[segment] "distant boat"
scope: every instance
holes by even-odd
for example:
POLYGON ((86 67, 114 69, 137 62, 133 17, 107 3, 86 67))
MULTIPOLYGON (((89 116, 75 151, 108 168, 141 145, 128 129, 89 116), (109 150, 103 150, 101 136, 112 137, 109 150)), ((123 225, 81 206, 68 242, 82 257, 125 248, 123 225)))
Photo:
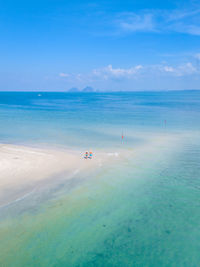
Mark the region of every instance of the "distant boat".
POLYGON ((43 96, 40 94, 38 94, 38 97, 43 96))

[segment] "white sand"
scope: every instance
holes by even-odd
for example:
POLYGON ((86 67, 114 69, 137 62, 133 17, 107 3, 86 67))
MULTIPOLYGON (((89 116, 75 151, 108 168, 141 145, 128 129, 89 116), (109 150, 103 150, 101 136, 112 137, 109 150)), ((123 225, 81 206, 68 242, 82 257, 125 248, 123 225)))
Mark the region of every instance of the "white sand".
POLYGON ((84 155, 78 152, 74 151, 47 149, 40 149, 29 147, 12 145, 2 144, 0 147, 0 207, 4 206, 29 193, 36 187, 42 185, 49 178, 55 176, 60 173, 67 172, 66 179, 73 177, 79 172, 88 171, 101 165, 102 161, 101 156, 96 156, 91 160, 84 160, 84 155))
POLYGON ((95 153, 93 159, 84 160, 84 154, 76 151, 63 150, 59 149, 41 149, 37 148, 13 145, 3 144, 0 145, 0 208, 9 204, 27 195, 40 186, 45 186, 46 181, 48 181, 54 176, 56 180, 56 175, 66 172, 65 179, 71 179, 72 177, 76 177, 83 174, 89 175, 90 172, 93 168, 95 170, 102 167, 106 163, 114 162, 118 164, 122 161, 131 159, 135 163, 140 160, 152 161, 153 158, 157 159, 155 151, 164 151, 163 146, 165 147, 177 145, 177 136, 162 135, 150 139, 147 143, 136 147, 132 147, 115 151, 107 153, 95 153))

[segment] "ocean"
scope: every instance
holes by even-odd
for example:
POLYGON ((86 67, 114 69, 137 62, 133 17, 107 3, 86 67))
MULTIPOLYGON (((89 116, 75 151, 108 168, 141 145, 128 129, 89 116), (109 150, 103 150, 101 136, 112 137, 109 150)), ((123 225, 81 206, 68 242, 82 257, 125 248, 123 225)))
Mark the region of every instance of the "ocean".
POLYGON ((59 183, 25 198, 7 207, 0 208, 0 266, 9 267, 43 266, 70 267, 110 266, 173 267, 198 267, 200 260, 200 203, 200 91, 170 91, 168 92, 131 92, 95 93, 14 92, 0 92, 0 142, 4 143, 43 147, 68 148, 83 152, 87 150, 98 151, 109 153, 124 152, 124 157, 115 164, 108 164, 83 179, 80 174, 70 181, 59 183), (122 143, 122 133, 124 138, 122 143))

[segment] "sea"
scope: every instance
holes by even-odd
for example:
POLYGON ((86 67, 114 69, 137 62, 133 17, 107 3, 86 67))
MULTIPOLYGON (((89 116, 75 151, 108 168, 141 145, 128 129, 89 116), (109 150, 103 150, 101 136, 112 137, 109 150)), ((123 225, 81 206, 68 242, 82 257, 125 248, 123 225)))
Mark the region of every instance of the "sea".
POLYGON ((75 150, 82 152, 91 150, 95 153, 121 153, 116 162, 107 163, 96 171, 90 172, 84 178, 80 172, 72 179, 59 179, 48 188, 44 188, 4 207, 0 207, 0 266, 5 267, 111 267, 200 267, 200 91, 190 91, 139 92, 87 93, 44 92, 0 92, 0 143, 75 150))

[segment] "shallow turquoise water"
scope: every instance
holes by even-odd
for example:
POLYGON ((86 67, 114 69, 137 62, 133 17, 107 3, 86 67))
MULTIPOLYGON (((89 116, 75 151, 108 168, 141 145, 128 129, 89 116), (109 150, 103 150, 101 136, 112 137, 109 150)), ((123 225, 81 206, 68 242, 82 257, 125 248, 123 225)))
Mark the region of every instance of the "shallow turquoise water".
POLYGON ((65 94, 43 94, 39 98, 36 93, 28 94, 5 93, 0 99, 1 107, 0 120, 5 126, 0 135, 3 142, 24 143, 35 145, 41 144, 72 147, 84 149, 89 146, 96 149, 109 150, 118 149, 122 146, 120 138, 121 132, 125 132, 125 142, 124 147, 128 149, 147 144, 149 139, 157 135, 176 136, 169 142, 164 142, 136 159, 131 157, 116 163, 110 168, 105 166, 95 174, 83 181, 78 179, 77 184, 67 184, 46 190, 44 200, 41 196, 44 192, 38 194, 5 209, 1 210, 0 243, 0 265, 5 266, 146 266, 198 266, 200 261, 199 250, 200 229, 199 225, 200 215, 200 169, 199 161, 200 157, 199 116, 200 109, 198 92, 172 92, 168 93, 134 93, 69 95, 65 94), (163 120, 168 120, 165 128, 163 120))
POLYGON ((0 92, 0 122, 2 126, 0 133, 1 141, 8 142, 48 143, 79 147, 92 146, 101 147, 112 146, 116 147, 119 137, 123 131, 129 142, 134 141, 137 132, 141 133, 158 132, 164 130, 164 120, 166 120, 167 131, 199 131, 200 125, 200 119, 199 115, 200 109, 200 93, 197 91, 190 92, 183 92, 123 93, 92 94, 42 93, 38 97, 38 93, 12 93, 0 92))

